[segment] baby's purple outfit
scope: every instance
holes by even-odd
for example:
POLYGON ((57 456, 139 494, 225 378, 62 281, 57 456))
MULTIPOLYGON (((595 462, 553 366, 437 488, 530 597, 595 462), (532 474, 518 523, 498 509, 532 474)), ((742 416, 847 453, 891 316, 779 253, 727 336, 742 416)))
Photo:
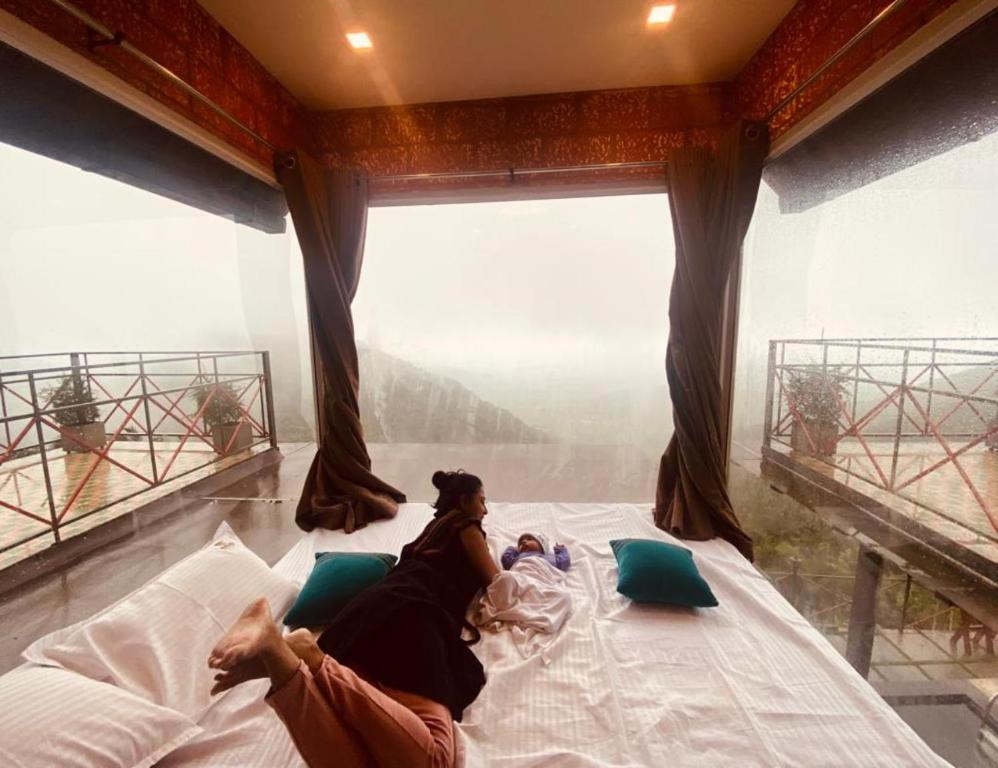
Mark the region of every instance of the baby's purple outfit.
POLYGON ((555 545, 553 548, 553 553, 542 553, 533 551, 521 552, 514 546, 508 546, 501 556, 501 562, 504 569, 509 570, 515 562, 522 558, 535 556, 540 557, 556 568, 563 571, 567 571, 570 566, 570 557, 567 548, 563 545, 555 545))

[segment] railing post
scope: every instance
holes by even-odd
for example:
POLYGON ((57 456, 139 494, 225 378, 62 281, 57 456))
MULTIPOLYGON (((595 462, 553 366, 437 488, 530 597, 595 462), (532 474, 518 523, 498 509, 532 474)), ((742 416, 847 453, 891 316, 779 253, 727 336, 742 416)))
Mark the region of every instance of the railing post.
POLYGON ((83 402, 84 394, 83 382, 80 376, 80 353, 70 353, 71 373, 74 398, 74 402, 79 403, 83 402))
POLYGON ((902 372, 898 405, 898 413, 895 430, 891 471, 889 490, 893 491, 896 484, 898 461, 898 457, 903 426, 903 415, 907 387, 907 383, 909 356, 910 349, 905 349, 903 355, 902 372))
MULTIPOLYGON (((82 355, 82 359, 83 379, 88 397, 92 395, 92 385, 89 362, 89 353, 85 351, 82 355)), ((106 417, 102 420, 106 423, 106 419, 110 417, 106 417)))
POLYGON ((146 422, 147 434, 147 441, 150 453, 150 459, 154 485, 159 484, 158 472, 151 422, 143 353, 138 353, 139 365, 139 372, 144 412, 146 422))
MULTIPOLYGON (((218 358, 216 354, 212 354, 212 359, 214 383, 214 389, 211 396, 216 399, 220 400, 219 391, 220 382, 218 368, 218 358)), ((207 420, 207 416, 203 414, 202 417, 203 427, 206 433, 211 430, 207 420)))
POLYGON ((857 557, 856 573, 851 606, 845 656, 848 661, 865 680, 869 674, 876 629, 876 598, 883 570, 883 557, 864 545, 860 545, 857 557))
POLYGON ((800 558, 794 557, 791 561, 792 572, 791 577, 791 603, 795 609, 799 609, 800 596, 802 589, 802 580, 800 574, 800 566, 801 562, 800 558))
POLYGON ((862 340, 857 340, 857 346, 856 359, 854 373, 854 383, 851 413, 851 422, 855 426, 856 418, 857 405, 858 397, 859 373, 861 364, 862 340))
POLYGON ((932 341, 932 352, 931 352, 928 389, 925 424, 923 430, 923 435, 928 436, 930 431, 929 428, 929 422, 931 419, 931 412, 933 396, 934 378, 936 363, 936 349, 938 340, 934 338, 932 341))
POLYGON ((769 348, 767 369, 768 373, 767 377, 764 426, 763 446, 768 449, 771 445, 771 434, 773 427, 773 400, 775 388, 774 384, 776 355, 776 341, 772 339, 769 343, 769 348))
POLYGON ((278 444, 277 442, 276 425, 273 396, 270 357, 269 351, 261 352, 265 384, 265 398, 267 419, 266 422, 269 432, 271 448, 277 448, 278 444))
MULTIPOLYGON (((787 343, 786 340, 778 342, 780 346, 779 364, 776 370, 782 372, 785 364, 786 350, 787 343)), ((777 398, 776 428, 778 428, 780 423, 782 423, 782 412, 783 400, 782 396, 777 398)), ((776 374, 774 371, 774 378, 776 374)))
POLYGON ((9 448, 11 444, 10 422, 6 421, 8 415, 6 403, 5 390, 3 382, 3 374, 0 372, 0 414, 3 414, 0 417, 4 419, 5 439, 5 446, 9 448))
POLYGON ((912 580, 911 575, 906 573, 906 577, 900 624, 899 633, 903 633, 905 627, 910 595, 912 580))
POLYGON ((59 518, 56 510, 44 439, 44 435, 40 416, 36 385, 33 372, 27 373, 33 416, 35 422, 43 475, 47 496, 53 534, 55 543, 59 543, 61 539, 59 531, 59 518))

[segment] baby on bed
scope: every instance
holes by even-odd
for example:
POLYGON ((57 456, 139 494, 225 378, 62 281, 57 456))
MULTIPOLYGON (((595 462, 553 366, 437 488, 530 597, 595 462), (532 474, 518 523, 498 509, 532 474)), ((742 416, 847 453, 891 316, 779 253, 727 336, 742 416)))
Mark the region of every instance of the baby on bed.
POLYGON ((474 619, 476 624, 492 631, 510 630, 515 645, 525 659, 539 653, 544 664, 551 662, 546 652, 571 612, 571 597, 564 572, 570 568, 570 558, 566 547, 557 543, 551 552, 544 536, 534 533, 524 533, 517 539, 517 545, 508 547, 500 557, 504 571, 495 576, 484 594, 474 619))
POLYGON ((546 538, 540 534, 525 532, 519 536, 516 546, 508 546, 501 556, 501 563, 504 569, 510 570, 514 564, 526 557, 540 557, 556 568, 562 571, 567 571, 570 566, 570 558, 567 548, 563 545, 558 543, 554 545, 553 551, 549 552, 546 538))

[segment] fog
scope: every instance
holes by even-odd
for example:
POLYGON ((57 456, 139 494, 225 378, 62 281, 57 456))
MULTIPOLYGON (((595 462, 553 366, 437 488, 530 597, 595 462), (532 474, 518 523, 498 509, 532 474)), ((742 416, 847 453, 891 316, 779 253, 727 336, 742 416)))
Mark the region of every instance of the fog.
POLYGON ((663 363, 668 335, 668 300, 674 257, 667 199, 654 195, 371 209, 364 272, 353 310, 358 341, 456 381, 560 441, 606 444, 640 444, 656 451, 671 428, 663 363))

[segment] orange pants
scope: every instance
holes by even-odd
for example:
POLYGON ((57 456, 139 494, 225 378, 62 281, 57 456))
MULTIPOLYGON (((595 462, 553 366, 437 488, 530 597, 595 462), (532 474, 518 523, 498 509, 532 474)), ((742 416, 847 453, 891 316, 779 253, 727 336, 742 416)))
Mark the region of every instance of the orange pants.
POLYGON ((345 767, 424 768, 452 768, 455 763, 455 737, 452 717, 445 706, 421 696, 369 683, 327 655, 316 673, 312 673, 304 662, 285 684, 268 694, 267 701, 285 724, 295 744, 309 768, 345 767))

